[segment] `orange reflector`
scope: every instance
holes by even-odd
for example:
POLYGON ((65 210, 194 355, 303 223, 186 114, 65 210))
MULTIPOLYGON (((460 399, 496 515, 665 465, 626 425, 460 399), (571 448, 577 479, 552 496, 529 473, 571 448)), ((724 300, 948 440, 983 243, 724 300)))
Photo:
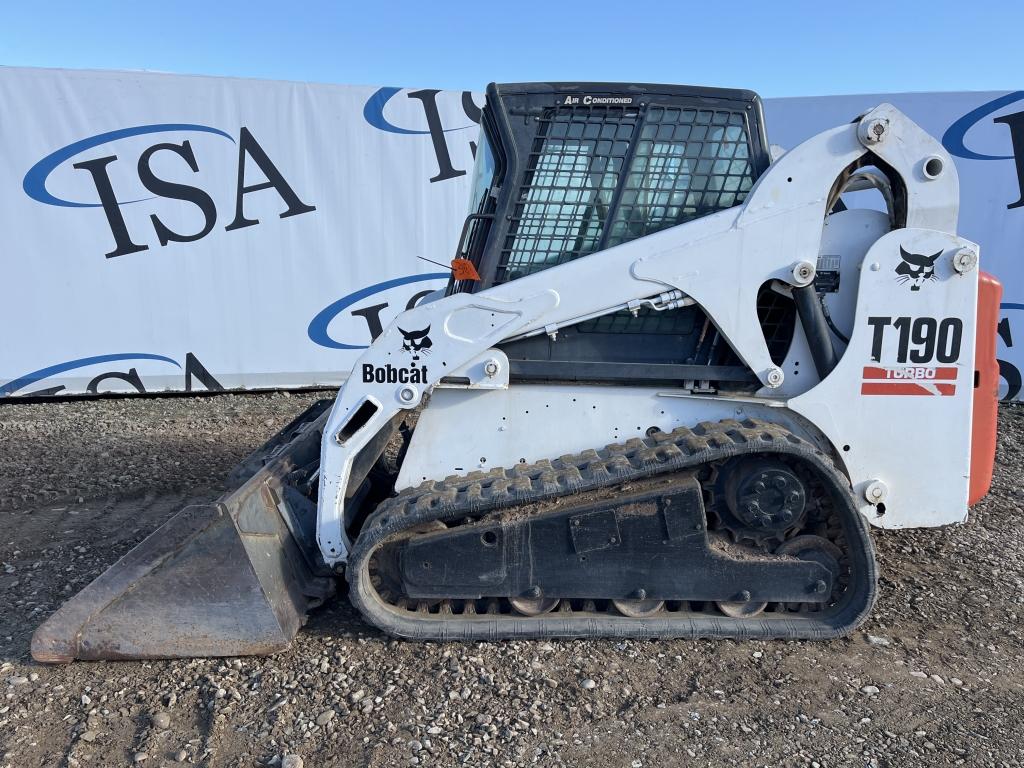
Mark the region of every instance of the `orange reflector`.
POLYGON ((481 281, 480 276, 472 262, 464 258, 454 258, 451 263, 454 280, 460 280, 481 281))

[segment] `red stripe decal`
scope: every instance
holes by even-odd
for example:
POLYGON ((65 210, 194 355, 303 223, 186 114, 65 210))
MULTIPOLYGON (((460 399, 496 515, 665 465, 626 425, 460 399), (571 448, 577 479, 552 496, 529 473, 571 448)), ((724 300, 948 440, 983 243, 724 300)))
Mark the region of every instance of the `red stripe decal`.
POLYGON ((894 381, 955 381, 959 370, 955 367, 912 367, 888 368, 873 366, 864 366, 863 373, 863 379, 894 381), (921 371, 919 376, 914 374, 921 371))
POLYGON ((949 383, 914 383, 902 381, 869 382, 862 382, 861 395, 903 396, 955 396, 956 385, 949 383))

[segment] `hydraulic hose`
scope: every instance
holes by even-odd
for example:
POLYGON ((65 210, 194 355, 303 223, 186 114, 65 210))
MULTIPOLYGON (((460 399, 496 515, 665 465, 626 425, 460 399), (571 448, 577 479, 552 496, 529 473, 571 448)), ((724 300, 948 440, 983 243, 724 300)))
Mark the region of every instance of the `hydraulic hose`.
POLYGON ((812 283, 803 287, 794 287, 792 291, 800 321, 807 339, 812 358, 819 377, 823 380, 835 367, 838 361, 827 322, 814 285, 812 283))

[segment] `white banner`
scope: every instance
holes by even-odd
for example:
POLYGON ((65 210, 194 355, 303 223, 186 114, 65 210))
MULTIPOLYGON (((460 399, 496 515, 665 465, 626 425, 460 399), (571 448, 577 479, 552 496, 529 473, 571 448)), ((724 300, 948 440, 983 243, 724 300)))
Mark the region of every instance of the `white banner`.
MULTIPOLYGON (((4 289, 0 312, 4 341, 0 358, 0 397, 81 393, 285 387, 339 384, 374 333, 423 293, 442 286, 466 210, 481 95, 446 91, 337 86, 136 73, 0 68, 0 248, 4 289)), ((1006 394, 1017 397, 1024 363, 1024 340, 1013 346, 1015 323, 1024 338, 1024 277, 1018 274, 1024 231, 1024 92, 877 95, 765 100, 770 141, 788 147, 821 130, 851 119, 880 101, 891 101, 936 136, 955 154, 962 184, 961 234, 982 244, 983 268, 996 274, 1006 286, 1001 348, 1006 394)))

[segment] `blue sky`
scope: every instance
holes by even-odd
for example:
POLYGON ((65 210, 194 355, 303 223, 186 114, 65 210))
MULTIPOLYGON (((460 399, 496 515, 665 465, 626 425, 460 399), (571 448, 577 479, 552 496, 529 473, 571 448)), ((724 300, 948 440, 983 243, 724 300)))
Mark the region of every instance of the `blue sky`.
POLYGON ((1020 89, 1024 84, 1024 3, 1017 0, 846 2, 652 2, 645 0, 546 2, 286 2, 174 0, 170 2, 60 2, 4 4, 0 21, 0 64, 32 66, 145 70, 322 82, 481 90, 488 81, 593 80, 682 83, 750 88, 768 97, 871 92, 1020 89))

